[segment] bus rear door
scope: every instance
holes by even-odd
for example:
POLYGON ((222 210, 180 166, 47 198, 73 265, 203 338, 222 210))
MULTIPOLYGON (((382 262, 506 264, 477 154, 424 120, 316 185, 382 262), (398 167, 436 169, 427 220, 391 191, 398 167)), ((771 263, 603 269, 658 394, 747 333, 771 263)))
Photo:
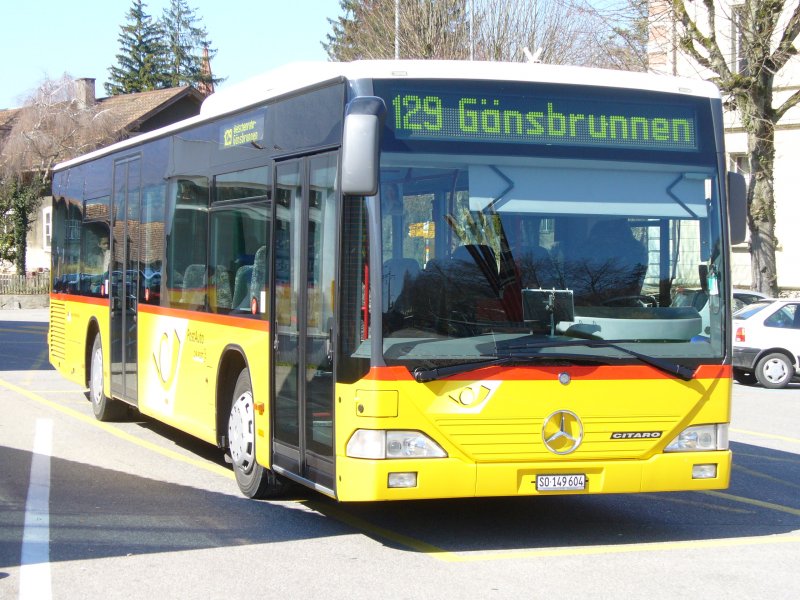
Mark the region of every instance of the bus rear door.
POLYGON ((113 396, 124 400, 134 405, 138 404, 137 377, 137 313, 139 293, 140 223, 141 196, 140 191, 140 155, 117 160, 114 167, 112 218, 112 254, 109 270, 109 278, 111 301, 110 335, 111 339, 111 391, 113 396))

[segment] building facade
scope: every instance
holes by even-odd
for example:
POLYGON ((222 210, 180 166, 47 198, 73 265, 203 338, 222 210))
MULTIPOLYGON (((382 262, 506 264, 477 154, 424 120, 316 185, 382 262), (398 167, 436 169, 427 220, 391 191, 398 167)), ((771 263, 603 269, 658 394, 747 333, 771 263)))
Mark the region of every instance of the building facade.
MULTIPOLYGON (((800 296, 800 235, 797 225, 800 221, 800 171, 797 167, 800 156, 800 108, 794 107, 788 111, 778 123, 775 132, 774 195, 777 245, 776 256, 778 283, 782 295, 800 296)), ((648 51, 649 66, 652 71, 672 75, 710 79, 714 74, 693 60, 679 47, 678 38, 679 26, 672 10, 672 3, 664 0, 650 0, 650 21, 648 51)), ((759 4, 762 0, 714 0, 713 27, 709 22, 709 15, 704 2, 685 0, 688 15, 707 35, 712 32, 732 72, 742 73, 751 68, 747 63, 744 50, 745 38, 742 29, 742 11, 749 10, 749 6, 759 4)), ((726 149, 730 168, 749 176, 749 160, 747 136, 737 112, 729 110, 725 112, 726 149)), ((800 89, 800 59, 794 57, 775 76, 773 107, 778 107, 789 97, 800 89)), ((752 282, 750 263, 750 247, 748 241, 733 248, 733 282, 736 287, 749 288, 752 282)), ((796 7, 794 3, 786 2, 784 12, 779 19, 777 32, 782 33, 796 7)), ((772 47, 776 48, 779 40, 775 38, 772 47)))
MULTIPOLYGON (((191 86, 120 95, 97 99, 95 93, 95 79, 77 79, 75 83, 75 102, 82 106, 97 106, 109 123, 114 139, 122 139, 148 132, 199 114, 200 108, 205 95, 191 86)), ((31 220, 31 228, 27 237, 26 269, 29 273, 50 269, 50 242, 52 219, 51 197, 44 196, 41 205, 31 220)), ((0 159, 5 151, 5 143, 19 125, 20 112, 26 109, 0 110, 0 159)), ((0 272, 14 272, 14 267, 11 263, 0 264, 0 272)))

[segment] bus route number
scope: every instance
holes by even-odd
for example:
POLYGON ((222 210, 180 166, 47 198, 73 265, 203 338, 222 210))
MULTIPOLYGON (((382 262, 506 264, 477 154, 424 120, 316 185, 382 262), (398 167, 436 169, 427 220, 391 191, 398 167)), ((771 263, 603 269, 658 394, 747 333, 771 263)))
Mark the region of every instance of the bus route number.
POLYGON ((414 94, 404 94, 395 96, 392 102, 395 116, 395 130, 440 132, 443 125, 443 114, 442 99, 437 96, 422 96, 414 94))
POLYGON ((580 491, 586 489, 586 478, 585 474, 552 474, 548 475, 536 475, 536 487, 537 491, 580 491))

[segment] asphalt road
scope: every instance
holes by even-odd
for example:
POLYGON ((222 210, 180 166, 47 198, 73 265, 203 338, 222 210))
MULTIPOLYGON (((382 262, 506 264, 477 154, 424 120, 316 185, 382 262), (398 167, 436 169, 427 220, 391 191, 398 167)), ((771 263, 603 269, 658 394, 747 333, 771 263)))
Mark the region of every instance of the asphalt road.
POLYGON ((140 418, 108 425, 95 421, 82 389, 65 381, 46 363, 46 311, 0 311, 0 599, 258 598, 644 598, 706 597, 739 598, 798 598, 800 587, 800 384, 781 391, 735 386, 731 442, 735 457, 731 488, 724 492, 485 499, 341 505, 301 488, 282 501, 260 502, 242 499, 219 451, 163 425, 140 418))

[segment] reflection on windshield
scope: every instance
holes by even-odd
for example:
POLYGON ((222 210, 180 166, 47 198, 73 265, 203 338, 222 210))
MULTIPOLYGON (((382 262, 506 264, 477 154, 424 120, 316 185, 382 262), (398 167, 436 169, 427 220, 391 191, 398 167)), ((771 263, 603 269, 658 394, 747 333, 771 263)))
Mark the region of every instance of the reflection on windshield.
POLYGON ((709 358, 722 354, 719 236, 716 182, 712 174, 689 168, 591 163, 584 167, 577 161, 543 161, 539 159, 507 159, 508 164, 497 164, 499 159, 459 158, 461 165, 440 157, 384 155, 381 174, 382 272, 382 306, 384 353, 389 362, 485 359, 498 355, 497 345, 486 341, 529 336, 609 340, 647 345, 647 353, 663 356, 709 358), (677 290, 696 289, 710 299, 703 307, 686 306, 677 290))

